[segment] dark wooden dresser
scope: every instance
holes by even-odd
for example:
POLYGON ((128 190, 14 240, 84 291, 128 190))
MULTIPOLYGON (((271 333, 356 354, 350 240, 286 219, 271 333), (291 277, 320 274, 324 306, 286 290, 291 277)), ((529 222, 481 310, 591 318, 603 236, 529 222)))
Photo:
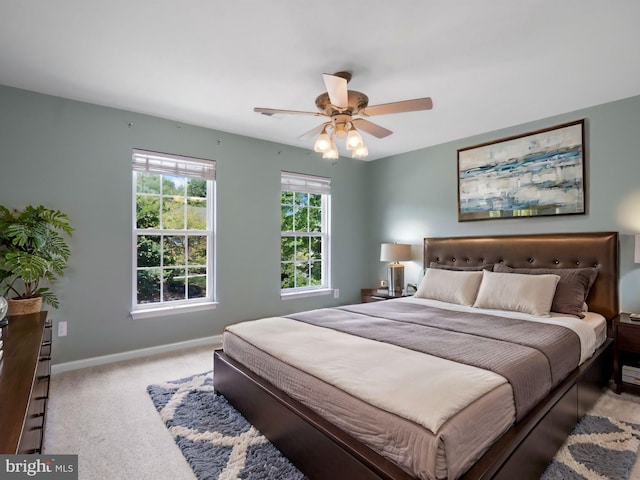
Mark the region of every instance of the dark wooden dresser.
POLYGON ((3 356, 0 360, 0 454, 18 454, 41 453, 44 433, 50 378, 52 324, 46 320, 48 312, 39 313, 9 317, 9 324, 2 329, 3 356))

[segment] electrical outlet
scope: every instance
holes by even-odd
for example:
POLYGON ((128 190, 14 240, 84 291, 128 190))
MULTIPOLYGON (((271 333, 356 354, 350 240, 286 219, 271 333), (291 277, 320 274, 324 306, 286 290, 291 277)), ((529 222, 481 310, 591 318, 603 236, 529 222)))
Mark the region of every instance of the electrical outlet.
POLYGON ((338 299, 340 295, 339 293, 339 289, 334 289, 333 292, 334 299, 338 299))
POLYGON ((67 322, 65 321, 61 321, 59 322, 58 323, 58 337, 62 337, 67 336, 67 322))

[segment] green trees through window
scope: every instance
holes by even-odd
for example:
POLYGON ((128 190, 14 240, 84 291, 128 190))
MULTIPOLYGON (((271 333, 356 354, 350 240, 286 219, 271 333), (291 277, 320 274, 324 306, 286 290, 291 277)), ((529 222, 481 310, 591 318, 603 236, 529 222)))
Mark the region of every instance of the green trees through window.
MULTIPOLYGON (((329 197, 328 193, 319 193, 311 185, 308 191, 299 191, 305 188, 298 185, 295 191, 289 190, 287 185, 284 181, 286 175, 295 177, 295 174, 283 173, 283 187, 281 193, 281 288, 284 293, 307 289, 328 288, 327 262, 328 252, 328 205, 329 197)), ((307 186, 314 178, 304 177, 302 181, 307 186)))
POLYGON ((203 179, 167 175, 156 173, 135 172, 136 198, 136 252, 137 304, 159 303, 207 297, 208 251, 207 246, 210 233, 207 223, 207 213, 208 199, 207 180, 203 179))

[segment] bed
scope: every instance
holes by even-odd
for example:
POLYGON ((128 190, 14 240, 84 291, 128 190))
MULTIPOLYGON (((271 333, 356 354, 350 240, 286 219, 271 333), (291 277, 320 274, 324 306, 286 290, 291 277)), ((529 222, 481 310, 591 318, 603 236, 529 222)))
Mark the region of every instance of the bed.
MULTIPOLYGON (((408 479, 413 478, 537 478, 582 414, 593 404, 612 373, 612 341, 606 337, 607 327, 618 311, 618 238, 615 232, 546 235, 447 238, 432 238, 424 240, 424 265, 435 278, 505 279, 505 273, 489 273, 481 270, 498 265, 509 272, 511 284, 516 279, 548 286, 554 274, 522 275, 523 269, 548 269, 556 272, 597 268, 597 275, 588 295, 586 320, 569 315, 577 326, 595 338, 591 352, 568 326, 555 325, 565 320, 552 318, 539 338, 548 337, 555 343, 533 353, 528 365, 566 348, 557 343, 562 335, 579 346, 572 347, 577 366, 563 366, 555 373, 522 383, 508 371, 511 367, 509 352, 495 371, 485 371, 486 351, 491 351, 492 333, 485 346, 473 337, 474 348, 456 349, 449 336, 464 336, 474 329, 491 329, 466 320, 472 307, 456 306, 444 329, 439 314, 446 305, 433 298, 396 300, 320 311, 320 319, 310 318, 318 312, 240 324, 225 331, 224 351, 214 352, 214 386, 310 478, 408 479), (416 352, 417 344, 411 339, 414 331, 434 332, 438 339, 433 348, 441 352, 416 352), (365 326, 354 326, 353 319, 360 316, 373 326, 374 337, 364 335, 365 326), (458 365, 458 359, 447 357, 459 349, 469 364, 458 365), (420 384, 420 368, 426 369, 434 380, 420 384), (390 345, 388 337, 404 329, 408 333, 390 345), (446 332, 452 322, 461 324, 464 332, 446 332), (453 365, 454 371, 438 377, 441 365, 453 365), (436 395, 431 388, 441 380, 447 386, 436 395), (390 367, 380 373, 369 368, 367 363, 390 367), (585 327, 593 317, 602 319, 599 327, 585 327), (423 358, 437 355, 445 357, 423 365, 423 358), (357 375, 355 381, 344 375, 351 367, 357 375), (355 352, 363 352, 359 361, 346 357, 355 352), (326 321, 340 332, 325 328, 326 321), (390 324, 396 316, 403 322, 390 324), (346 325, 359 331, 344 331, 346 325), (452 267, 459 272, 444 274, 452 267), (448 412, 435 411, 443 405, 448 412)), ((495 308, 481 312, 496 325, 511 321, 530 328, 528 319, 502 319, 495 308)), ((499 336, 509 332, 517 338, 525 338, 510 324, 495 329, 499 336)), ((531 344, 514 348, 531 350, 531 344)))

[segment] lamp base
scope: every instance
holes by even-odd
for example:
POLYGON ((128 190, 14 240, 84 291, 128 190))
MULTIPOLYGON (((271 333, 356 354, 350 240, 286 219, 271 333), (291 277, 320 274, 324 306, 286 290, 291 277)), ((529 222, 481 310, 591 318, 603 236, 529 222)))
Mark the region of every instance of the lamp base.
POLYGON ((388 272, 388 276, 389 294, 398 297, 402 295, 404 280, 404 265, 398 263, 394 263, 389 265, 388 272))

